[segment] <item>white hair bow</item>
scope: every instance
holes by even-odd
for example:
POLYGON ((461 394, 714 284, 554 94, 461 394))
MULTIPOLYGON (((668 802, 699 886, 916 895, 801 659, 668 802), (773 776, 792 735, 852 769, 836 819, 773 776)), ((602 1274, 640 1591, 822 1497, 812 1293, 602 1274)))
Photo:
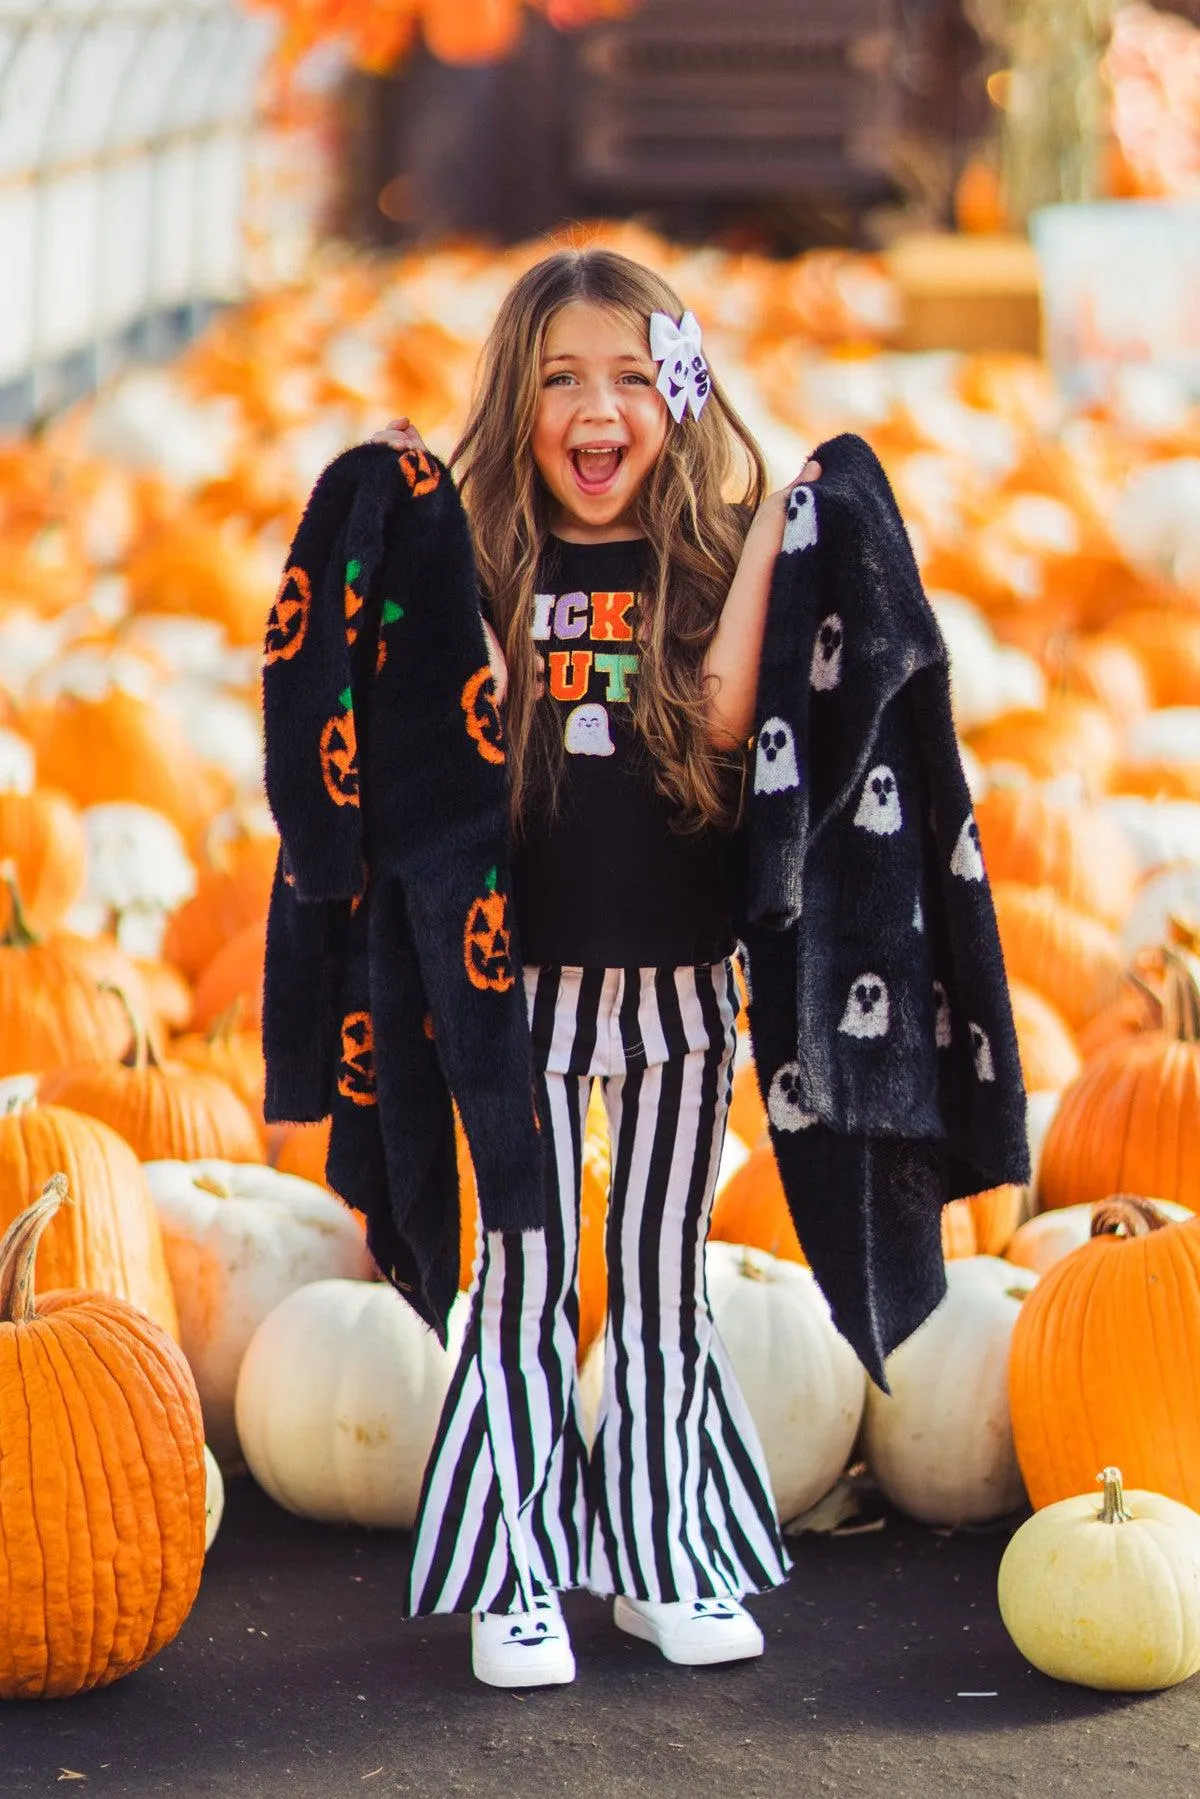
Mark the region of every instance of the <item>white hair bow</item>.
POLYGON ((680 422, 689 403, 694 417, 698 418, 711 390, 711 380, 701 346, 701 328, 692 311, 685 311, 678 325, 666 313, 656 312, 651 314, 649 336, 651 357, 662 364, 657 384, 676 423, 680 422))

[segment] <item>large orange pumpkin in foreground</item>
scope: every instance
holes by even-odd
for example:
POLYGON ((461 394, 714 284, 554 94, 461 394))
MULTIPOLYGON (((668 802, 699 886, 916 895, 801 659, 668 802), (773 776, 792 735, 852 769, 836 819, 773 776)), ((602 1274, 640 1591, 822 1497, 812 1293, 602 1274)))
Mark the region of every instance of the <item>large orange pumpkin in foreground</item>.
POLYGON ((63 1698, 113 1681, 139 1667, 174 1638, 192 1608, 204 1560, 206 1496, 203 1427, 196 1386, 179 1347, 137 1309, 109 1295, 73 1290, 34 1296, 34 1267, 39 1238, 66 1196, 66 1181, 58 1175, 10 1226, 0 1245, 0 1458, 3 1464, 3 1532, 0 1536, 0 1698, 63 1698))
POLYGON ((1010 1401, 1015 1448, 1029 1496, 1036 1508, 1090 1489, 1098 1468, 1117 1460, 1132 1484, 1200 1509, 1200 1409, 1196 1406, 1195 1371, 1200 1362, 1200 1220, 1166 1224, 1146 1201, 1121 1197, 1097 1207, 1091 1240, 1052 1266, 1025 1299, 1013 1334, 1010 1353, 1010 1401))

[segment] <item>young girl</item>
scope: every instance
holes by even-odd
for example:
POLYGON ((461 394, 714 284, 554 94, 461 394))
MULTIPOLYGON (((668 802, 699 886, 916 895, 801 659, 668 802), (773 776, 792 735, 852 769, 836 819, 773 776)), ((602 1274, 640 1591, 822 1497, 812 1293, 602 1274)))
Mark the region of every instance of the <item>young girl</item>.
MULTIPOLYGON (((659 276, 612 252, 559 252, 529 270, 506 296, 485 350, 477 398, 454 458, 474 537, 498 687, 505 688, 514 844, 513 894, 538 1080, 538 1108, 555 1176, 544 1233, 484 1235, 470 1323, 428 1468, 413 1548, 409 1612, 470 1611, 474 1674, 494 1686, 530 1686, 570 1681, 575 1665, 557 1594, 575 1586, 614 1596, 614 1622, 678 1663, 714 1663, 761 1654, 763 1635, 739 1599, 782 1582, 788 1569, 759 1442, 712 1321, 705 1290, 704 1250, 730 1095, 738 1002, 731 961, 738 896, 737 820, 770 578, 783 535, 786 490, 766 497, 763 457, 706 368, 695 322, 659 276), (602 1402, 590 1455, 581 1432, 576 1376, 581 1145, 593 1079, 601 1079, 613 1152, 606 1239, 610 1293, 602 1402), (726 500, 741 460, 742 505, 726 500)), ((404 418, 377 437, 399 448, 423 446, 404 418)))

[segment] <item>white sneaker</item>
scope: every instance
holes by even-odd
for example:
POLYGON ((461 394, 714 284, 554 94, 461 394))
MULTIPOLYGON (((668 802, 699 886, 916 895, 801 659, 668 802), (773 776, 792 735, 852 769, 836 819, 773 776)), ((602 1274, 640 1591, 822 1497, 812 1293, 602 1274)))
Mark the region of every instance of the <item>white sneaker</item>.
POLYGON ((732 1598, 656 1603, 619 1595, 614 1601, 614 1621, 621 1630, 655 1645, 667 1660, 677 1664, 700 1666, 756 1657, 764 1653, 763 1631, 739 1602, 732 1598))
POLYGON ((508 1613, 472 1613, 472 1664, 475 1677, 485 1684, 502 1688, 533 1687, 572 1682, 576 1669, 567 1628, 556 1595, 536 1598, 533 1610, 508 1613))

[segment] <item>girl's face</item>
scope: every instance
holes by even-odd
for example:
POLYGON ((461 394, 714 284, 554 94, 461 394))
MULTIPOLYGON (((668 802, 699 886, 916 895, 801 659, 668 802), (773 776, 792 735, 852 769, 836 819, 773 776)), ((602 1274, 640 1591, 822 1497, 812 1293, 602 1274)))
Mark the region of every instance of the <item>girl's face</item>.
POLYGON ((551 530, 570 542, 591 542, 637 536, 636 503, 639 490, 662 450, 671 418, 655 384, 658 372, 643 334, 619 314, 588 302, 575 300, 562 307, 551 320, 545 336, 540 374, 541 388, 531 441, 533 459, 552 500, 551 530))

